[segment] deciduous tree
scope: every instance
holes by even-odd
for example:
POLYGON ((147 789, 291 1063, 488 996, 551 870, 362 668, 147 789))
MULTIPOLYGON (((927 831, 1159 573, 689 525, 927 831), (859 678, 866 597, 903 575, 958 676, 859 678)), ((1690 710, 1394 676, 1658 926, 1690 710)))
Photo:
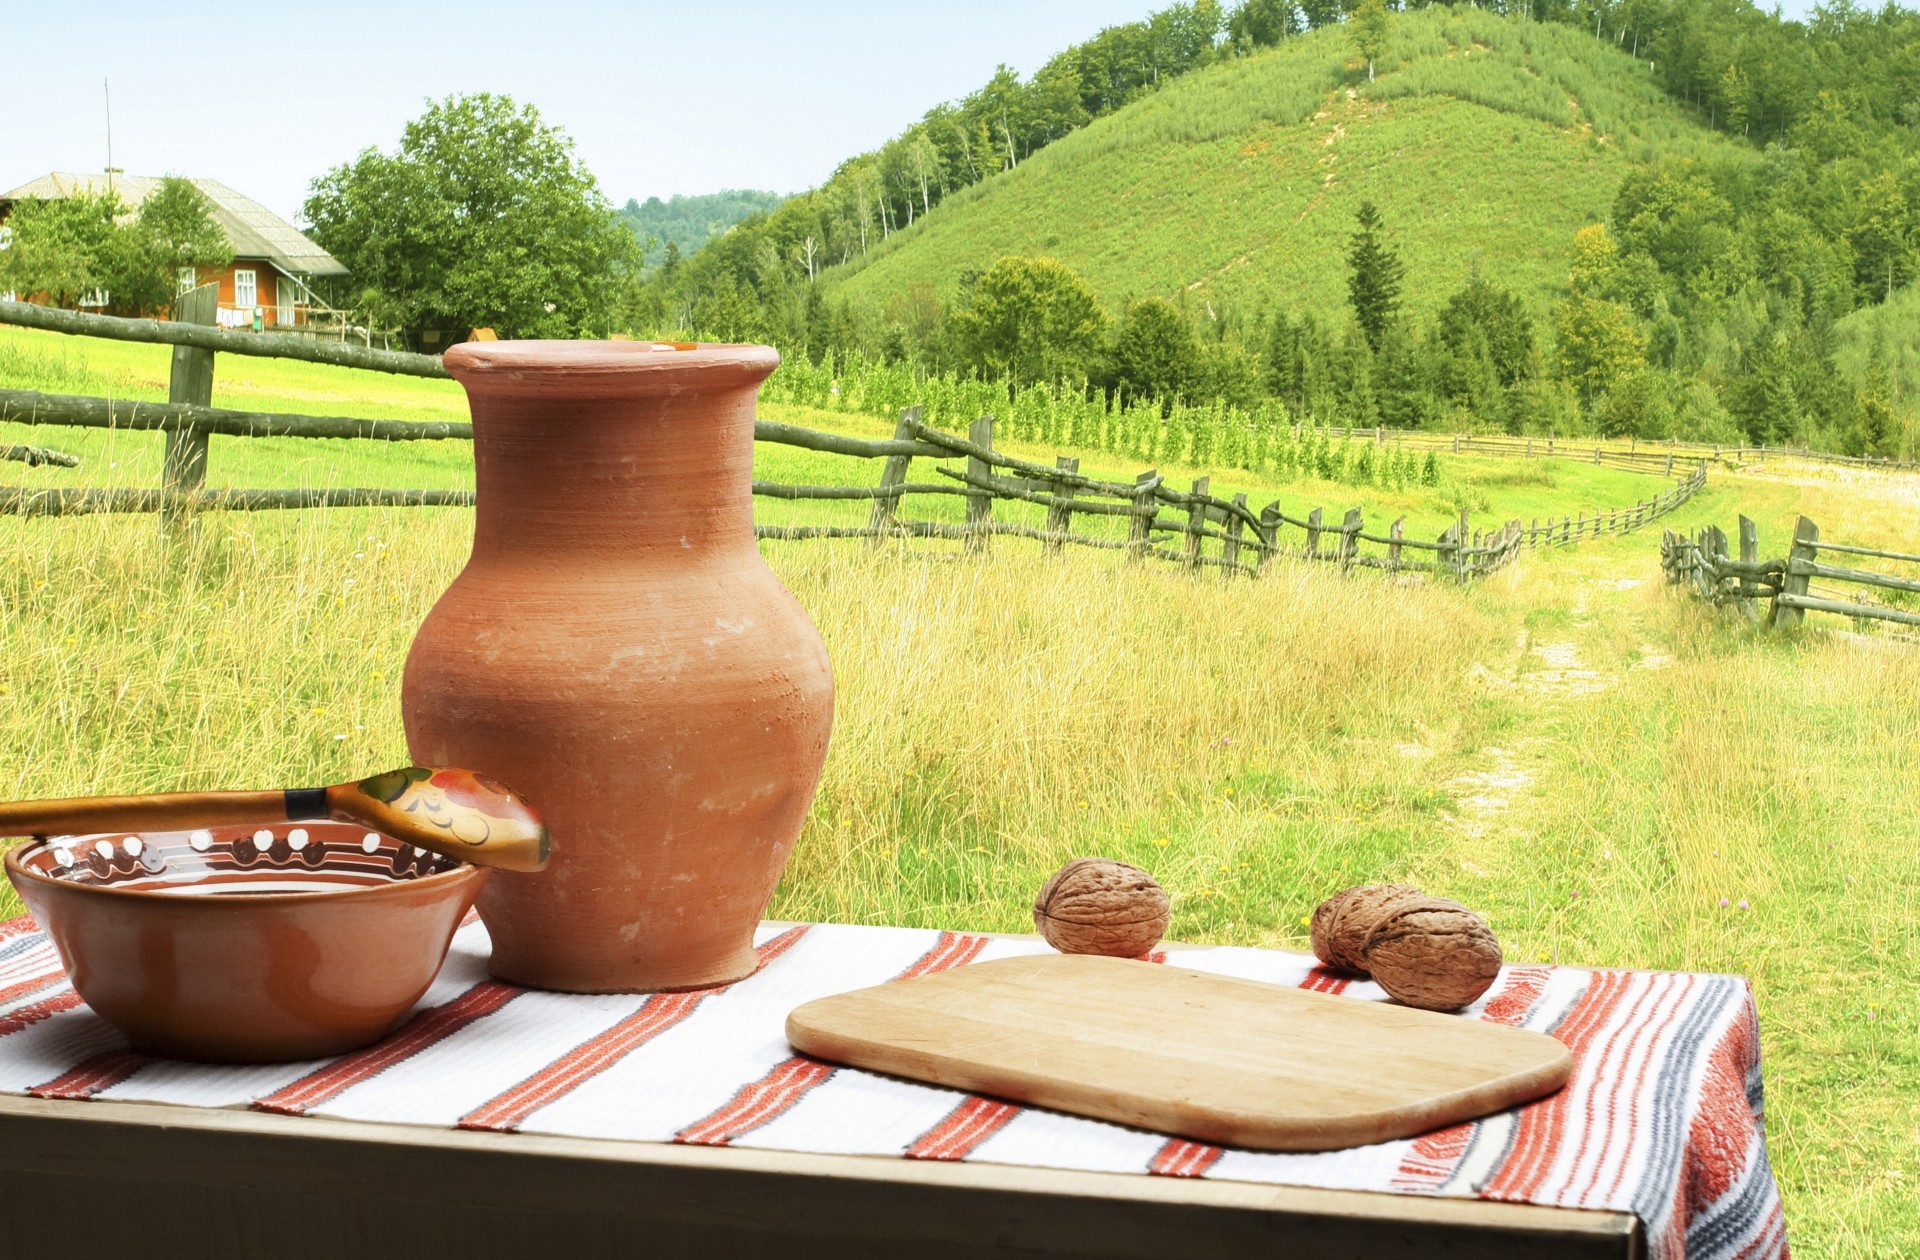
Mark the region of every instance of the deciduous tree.
POLYGON ((969 280, 963 279, 961 300, 948 319, 948 330, 965 365, 990 376, 1004 376, 1020 384, 1083 377, 1105 339, 1107 319, 1092 291, 1073 270, 1053 259, 1008 256, 969 280))
POLYGON ((316 240, 345 264, 363 288, 363 303, 402 328, 490 326, 509 337, 563 337, 607 329, 625 274, 640 263, 639 244, 619 220, 562 131, 542 121, 537 110, 502 96, 484 93, 441 100, 407 125, 393 154, 370 149, 315 180, 303 210, 316 240))

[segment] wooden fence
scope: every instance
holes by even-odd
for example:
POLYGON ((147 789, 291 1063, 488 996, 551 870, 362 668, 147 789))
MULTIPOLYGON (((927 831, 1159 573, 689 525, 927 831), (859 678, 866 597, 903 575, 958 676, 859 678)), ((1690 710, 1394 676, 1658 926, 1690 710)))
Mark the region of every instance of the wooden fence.
MULTIPOLYGON (((756 422, 755 439, 885 462, 878 483, 863 485, 791 485, 755 481, 755 495, 786 500, 869 500, 872 505, 866 525, 759 525, 758 536, 775 539, 925 537, 963 540, 970 550, 984 550, 995 535, 1035 539, 1052 551, 1071 543, 1232 571, 1259 572, 1269 557, 1284 554, 1341 565, 1472 577, 1502 568, 1525 547, 1560 545, 1637 528, 1685 503, 1705 482, 1705 462, 1666 493, 1625 508, 1477 531, 1465 513, 1433 542, 1406 537, 1404 517, 1370 533, 1358 507, 1332 521, 1321 508, 1289 516, 1276 501, 1255 513, 1244 494, 1216 496, 1206 476, 1179 491, 1150 469, 1129 483, 1107 482, 1080 473, 1078 458, 1062 457, 1052 466, 1022 460, 993 449, 994 417, 976 419, 965 438, 935 430, 912 407, 901 415, 891 440, 867 440, 766 421, 756 422), (903 519, 901 501, 919 495, 959 495, 967 501, 961 523, 903 519), (1037 504, 1047 509, 1041 525, 994 519, 994 500, 1037 504), (934 468, 937 480, 917 483, 907 478, 915 457, 965 463, 934 468), (1075 516, 1098 523, 1089 531, 1073 531, 1075 516)), ((0 302, 0 320, 76 334, 174 345, 168 404, 0 389, 0 422, 160 431, 167 439, 160 488, 0 488, 0 511, 24 516, 153 511, 174 522, 200 511, 365 506, 459 506, 473 503, 471 491, 369 488, 208 490, 204 484, 210 436, 348 438, 394 441, 472 439, 472 425, 234 411, 210 407, 215 351, 284 357, 419 376, 446 376, 438 358, 213 329, 211 285, 182 298, 177 321, 127 320, 0 302)))
POLYGON ((1870 601, 1870 590, 1920 594, 1920 579, 1821 561, 1822 552, 1920 565, 1920 555, 1822 541, 1814 521, 1800 516, 1787 558, 1761 561, 1754 522, 1742 515, 1737 526, 1739 556, 1732 555, 1726 533, 1713 525, 1686 535, 1663 530, 1660 561, 1669 584, 1687 584, 1712 605, 1732 604, 1751 618, 1775 626, 1800 624, 1807 610, 1835 614, 1920 627, 1920 612, 1870 601), (1840 583, 1855 589, 1849 600, 1846 590, 1835 590, 1827 583, 1840 583), (1757 604, 1763 599, 1771 602, 1764 615, 1757 604))

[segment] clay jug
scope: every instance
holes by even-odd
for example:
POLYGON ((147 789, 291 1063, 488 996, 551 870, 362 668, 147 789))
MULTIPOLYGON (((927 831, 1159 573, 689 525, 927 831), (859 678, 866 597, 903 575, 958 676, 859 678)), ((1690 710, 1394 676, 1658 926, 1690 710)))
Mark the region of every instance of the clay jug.
POLYGON ((474 428, 478 508, 471 560, 422 623, 406 664, 402 700, 409 747, 420 764, 467 766, 514 786, 548 821, 552 861, 543 873, 496 872, 477 904, 493 940, 492 974, 520 985, 577 992, 656 991, 706 987, 742 979, 756 968, 751 935, 766 908, 814 794, 828 744, 834 687, 825 648, 809 616, 764 562, 754 541, 751 492, 755 393, 779 357, 762 346, 507 341, 456 345, 443 362, 468 393, 474 428))

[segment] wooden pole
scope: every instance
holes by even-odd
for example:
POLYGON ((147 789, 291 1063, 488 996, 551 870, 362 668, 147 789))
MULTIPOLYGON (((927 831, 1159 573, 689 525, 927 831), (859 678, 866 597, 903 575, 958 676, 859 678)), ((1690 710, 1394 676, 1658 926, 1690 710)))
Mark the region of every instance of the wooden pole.
MULTIPOLYGON (((1069 532, 1072 509, 1069 502, 1076 495, 1076 487, 1069 483, 1056 485, 1054 489, 1055 502, 1048 507, 1045 528, 1048 534, 1063 536, 1069 532)), ((1068 473, 1078 473, 1079 457, 1059 456, 1057 460, 1057 467, 1068 473)), ((1054 537, 1043 545, 1048 552, 1057 553, 1063 551, 1064 545, 1063 537, 1054 537)))
MULTIPOLYGON (((1741 564, 1750 565, 1758 563, 1758 550, 1757 531, 1754 521, 1741 514, 1738 518, 1739 549, 1741 564)), ((1759 619, 1755 601, 1749 596, 1743 596, 1738 603, 1742 612, 1751 619, 1759 619)), ((1748 581, 1743 577, 1739 585, 1744 590, 1748 589, 1748 581)))
MULTIPOLYGON (((1798 519, 1789 557, 1790 566, 1793 559, 1811 563, 1817 559, 1819 531, 1817 525, 1804 515, 1798 519)), ((1775 627, 1799 626, 1804 621, 1804 609, 1781 603, 1777 598, 1771 611, 1770 624, 1775 627)), ((1802 598, 1806 597, 1810 578, 1805 573, 1795 574, 1790 569, 1782 582, 1781 594, 1802 598)))
MULTIPOLYGON (((1226 571, 1230 577, 1239 567, 1239 558, 1245 522, 1240 514, 1233 513, 1228 515, 1226 526, 1227 537, 1224 543, 1222 555, 1226 571)), ((1247 508, 1247 496, 1243 493, 1235 494, 1234 503, 1242 509, 1247 508)))
POLYGON ((1316 507, 1309 514, 1307 520, 1307 557, 1311 560, 1320 558, 1320 537, 1322 530, 1322 509, 1316 507))
POLYGON ((1263 509, 1260 515, 1261 523, 1258 532, 1261 541, 1264 545, 1255 560, 1255 574, 1261 573, 1271 556, 1272 549, 1276 547, 1281 514, 1279 505, 1276 500, 1263 509))
POLYGON ((1136 561, 1144 557, 1150 538, 1150 526, 1157 511, 1153 506, 1153 492, 1159 483, 1158 470, 1150 469, 1136 475, 1133 505, 1135 510, 1130 520, 1127 542, 1127 553, 1130 561, 1136 561))
MULTIPOLYGON (((162 489, 175 494, 191 495, 205 486, 209 434, 197 425, 166 432, 162 472, 162 489)), ((215 355, 212 350, 180 344, 173 347, 169 386, 169 403, 206 407, 211 405, 215 355)), ((179 296, 175 304, 175 322, 196 325, 215 325, 217 318, 218 286, 208 283, 179 296)), ((170 495, 161 511, 162 526, 175 527, 189 519, 192 510, 170 495)))
MULTIPOLYGON (((990 535, 987 528, 992 520, 992 497, 987 491, 967 497, 965 519, 970 531, 967 538, 966 551, 983 555, 989 549, 990 535)), ((975 446, 990 452, 993 446, 994 417, 988 413, 973 421, 969 430, 969 441, 975 446)), ((983 459, 970 455, 968 459, 968 474, 974 478, 984 480, 992 475, 992 466, 983 459)))
MULTIPOLYGON (((869 541, 869 546, 878 546, 895 524, 899 499, 894 496, 876 497, 870 516, 869 528, 877 532, 869 541)), ((912 458, 909 453, 887 456, 879 486, 883 490, 889 490, 904 484, 912 458)), ((923 407, 915 406, 903 410, 897 420, 894 437, 896 441, 909 441, 914 437, 915 427, 922 417, 923 407)))
POLYGON ((1200 567, 1203 540, 1207 516, 1207 499, 1210 488, 1210 477, 1203 476, 1194 480, 1191 487, 1193 498, 1187 505, 1187 520, 1185 546, 1185 562, 1188 569, 1196 569, 1200 567))
POLYGON ((1388 565, 1389 572, 1397 572, 1400 567, 1405 516, 1396 518, 1389 530, 1388 565))
POLYGON ((1339 558, 1342 570, 1351 570, 1357 552, 1358 536, 1363 526, 1363 518, 1362 509, 1355 507, 1346 513, 1342 525, 1339 558))

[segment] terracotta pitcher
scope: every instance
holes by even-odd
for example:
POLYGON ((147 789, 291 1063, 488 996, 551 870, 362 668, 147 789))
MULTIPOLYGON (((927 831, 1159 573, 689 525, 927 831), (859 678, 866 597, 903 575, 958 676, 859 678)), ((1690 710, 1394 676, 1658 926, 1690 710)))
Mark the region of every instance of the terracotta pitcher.
POLYGON ((405 668, 403 709, 409 746, 424 764, 466 766, 510 784, 544 815, 551 834, 551 864, 537 875, 498 871, 477 903, 493 939, 492 973, 513 983, 582 993, 700 988, 738 980, 755 970, 752 933, 767 906, 816 788, 831 728, 833 683, 824 645, 808 615, 763 561, 754 542, 751 493, 755 393, 779 359, 770 347, 532 341, 460 344, 443 361, 468 392, 474 424, 478 508, 472 558, 420 627, 405 668))

